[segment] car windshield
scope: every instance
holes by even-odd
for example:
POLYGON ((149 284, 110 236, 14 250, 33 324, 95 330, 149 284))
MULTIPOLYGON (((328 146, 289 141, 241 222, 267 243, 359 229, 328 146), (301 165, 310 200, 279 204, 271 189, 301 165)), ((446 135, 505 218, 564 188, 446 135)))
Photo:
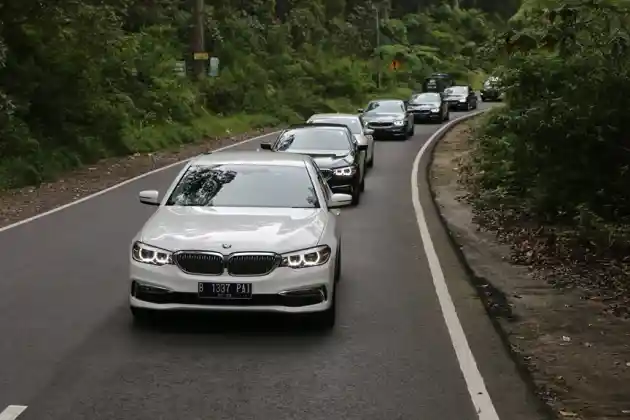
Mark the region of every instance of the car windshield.
POLYGON ((296 129, 288 130, 283 133, 276 143, 275 150, 280 151, 286 151, 291 149, 302 150, 317 150, 350 151, 351 141, 345 129, 341 128, 314 128, 296 129))
POLYGON ((423 93, 415 95, 411 98, 411 102, 415 103, 426 102, 440 102, 441 99, 439 94, 437 93, 423 93))
POLYGON ((446 89, 445 92, 448 95, 467 95, 468 93, 468 88, 465 86, 457 86, 446 89))
POLYGON ((368 113, 400 113, 404 112, 402 105, 400 101, 377 101, 369 103, 369 104, 365 112, 368 113))
POLYGON ((319 204, 314 187, 306 167, 254 164, 229 164, 231 165, 191 166, 182 177, 167 201, 166 206, 236 207, 304 208, 319 208, 319 204))
POLYGON ((489 78, 489 79, 485 81, 484 86, 488 88, 497 86, 499 83, 500 82, 498 78, 489 78))
POLYGON ((362 127, 360 122, 358 118, 354 117, 316 117, 308 121, 312 123, 337 124, 343 124, 347 126, 353 134, 362 134, 362 127))

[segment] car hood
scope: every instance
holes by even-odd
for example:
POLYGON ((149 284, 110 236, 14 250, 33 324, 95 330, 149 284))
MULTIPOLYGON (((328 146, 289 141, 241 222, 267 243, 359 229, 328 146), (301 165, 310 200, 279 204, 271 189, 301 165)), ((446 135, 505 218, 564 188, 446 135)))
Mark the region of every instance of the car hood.
POLYGON ((452 101, 457 100, 461 100, 466 99, 466 96, 464 95, 447 95, 445 98, 445 100, 450 100, 452 101))
POLYGON ((414 107, 423 108, 435 108, 440 107, 440 103, 436 102, 427 102, 411 103, 410 101, 409 105, 414 107))
POLYGON ((282 253, 311 247, 317 245, 327 222, 326 213, 320 209, 203 207, 161 206, 147 222, 140 233, 139 240, 147 244, 172 251, 183 250, 203 250, 227 253, 248 251, 257 252, 273 252, 282 253), (231 246, 224 250, 224 244, 231 246))
POLYGON ((397 120, 404 119, 405 115, 401 113, 372 113, 364 115, 364 121, 371 122, 389 122, 397 120))
POLYGON ((312 157, 319 168, 326 169, 332 169, 347 166, 353 164, 353 159, 347 151, 311 149, 292 149, 285 152, 308 155, 312 157))

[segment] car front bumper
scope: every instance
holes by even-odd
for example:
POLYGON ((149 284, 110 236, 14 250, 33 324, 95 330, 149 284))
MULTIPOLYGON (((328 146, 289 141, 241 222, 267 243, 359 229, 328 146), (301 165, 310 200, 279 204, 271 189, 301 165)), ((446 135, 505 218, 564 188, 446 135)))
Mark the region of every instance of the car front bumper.
POLYGON ((432 112, 429 110, 412 110, 413 115, 415 120, 437 120, 441 118, 441 113, 439 112, 432 112))
POLYGON ((468 109, 468 102, 452 101, 448 101, 449 109, 456 109, 454 110, 463 109, 468 109))
POLYGON ((232 276, 226 275, 216 276, 194 275, 184 273, 176 265, 156 266, 131 261, 130 276, 130 291, 129 302, 132 307, 155 310, 222 311, 266 312, 289 313, 306 313, 324 311, 331 306, 334 287, 334 263, 337 252, 333 252, 328 263, 315 267, 295 269, 284 267, 277 268, 266 276, 232 276), (198 296, 199 282, 234 283, 252 283, 252 299, 218 299, 198 296))
POLYGON ((481 91, 480 94, 481 98, 484 99, 497 99, 501 96, 500 92, 496 91, 488 90, 490 91, 481 91))
POLYGON ((367 127, 374 131, 372 135, 374 138, 391 137, 400 136, 405 135, 407 131, 407 127, 405 125, 401 126, 392 125, 384 126, 377 126, 369 124, 367 127))

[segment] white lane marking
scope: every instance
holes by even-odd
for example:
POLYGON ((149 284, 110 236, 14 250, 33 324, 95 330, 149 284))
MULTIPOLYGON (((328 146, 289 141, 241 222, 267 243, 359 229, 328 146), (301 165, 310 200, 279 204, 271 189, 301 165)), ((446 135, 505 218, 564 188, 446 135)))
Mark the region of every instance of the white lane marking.
MULTIPOLYGON (((141 179, 156 173, 167 170, 196 158, 194 156, 150 171, 135 177, 131 178, 107 188, 72 202, 60 206, 45 212, 6 226, 4 227, 0 227, 0 233, 10 229, 33 221, 68 208, 72 206, 89 200, 96 197, 107 193, 113 190, 141 179)), ((254 137, 229 145, 213 150, 211 152, 218 152, 242 145, 272 135, 276 134, 280 131, 276 131, 267 134, 254 137)))
POLYGON ((27 406, 15 405, 9 405, 4 411, 0 412, 0 420, 15 420, 20 414, 26 410, 27 406))
POLYGON ((442 312, 459 365, 467 386, 474 407, 480 420, 500 420, 486 386, 466 337, 447 286, 442 268, 426 222, 419 195, 418 174, 420 161, 431 145, 438 139, 440 135, 460 122, 485 111, 478 111, 455 119, 441 128, 429 138, 417 154, 413 164, 411 176, 412 199, 422 240, 429 265, 433 282, 442 312))

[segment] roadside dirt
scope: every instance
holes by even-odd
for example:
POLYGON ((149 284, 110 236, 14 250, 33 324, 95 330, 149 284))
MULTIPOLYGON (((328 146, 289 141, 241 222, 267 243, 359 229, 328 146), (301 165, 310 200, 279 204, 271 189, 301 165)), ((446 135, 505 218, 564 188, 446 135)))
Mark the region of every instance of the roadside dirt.
POLYGON ((29 187, 0 192, 0 228, 71 202, 152 170, 210 151, 254 137, 272 132, 277 129, 270 128, 258 130, 239 135, 219 138, 210 138, 198 143, 184 145, 176 150, 144 154, 140 154, 103 160, 95 164, 67 173, 54 182, 46 183, 36 187, 29 187))
POLYGON ((495 234, 483 230, 473 222, 472 208, 463 199, 466 192, 458 181, 460 163, 468 155, 470 128, 472 123, 460 125, 453 130, 437 145, 431 170, 431 182, 442 216, 446 222, 454 239, 460 247, 468 264, 476 277, 476 287, 485 303, 489 314, 496 319, 509 343, 514 360, 527 370, 540 398, 562 419, 604 420, 630 419, 630 321, 605 312, 604 303, 592 299, 586 300, 577 290, 551 286, 558 283, 548 275, 525 265, 516 265, 511 262, 512 254, 509 243, 501 243, 495 234))

